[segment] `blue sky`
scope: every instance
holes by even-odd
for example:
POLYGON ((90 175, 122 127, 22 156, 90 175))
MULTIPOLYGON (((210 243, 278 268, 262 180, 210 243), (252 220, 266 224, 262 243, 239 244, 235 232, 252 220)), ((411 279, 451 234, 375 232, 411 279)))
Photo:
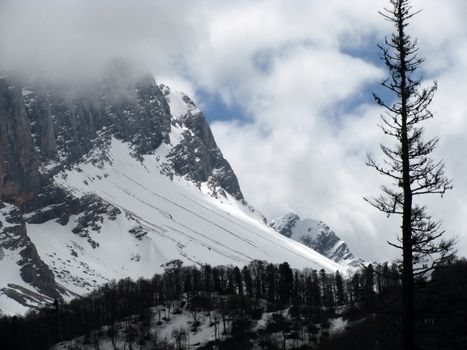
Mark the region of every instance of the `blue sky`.
MULTIPOLYGON (((236 172, 247 200, 271 219, 293 209, 303 217, 323 220, 348 242, 357 255, 367 259, 383 260, 395 257, 400 253, 386 244, 398 233, 398 218, 388 219, 363 201, 361 197, 376 195, 382 179, 364 164, 367 151, 379 157, 379 143, 388 142, 377 127, 379 111, 371 96, 372 91, 381 92, 379 84, 387 76, 375 45, 393 30, 377 13, 389 2, 385 0, 252 0, 226 1, 220 0, 134 1, 49 0, 44 2, 3 0, 0 4, 0 49, 3 67, 59 79, 93 76, 114 57, 125 58, 152 72, 158 81, 185 92, 198 103, 209 120, 218 144, 236 172)), ((414 8, 424 8, 408 29, 419 41, 422 55, 426 57, 423 74, 430 80, 438 80, 439 88, 432 106, 436 118, 426 124, 427 136, 440 136, 441 140, 434 157, 445 159, 448 175, 453 178, 455 188, 443 199, 432 197, 425 200, 435 218, 442 218, 448 233, 459 238, 459 252, 467 256, 467 164, 464 159, 467 148, 467 33, 467 2, 463 0, 413 0, 414 8)))
POLYGON ((204 113, 209 122, 219 122, 232 120, 236 120, 244 122, 248 122, 251 118, 243 109, 241 103, 236 103, 226 104, 222 97, 218 95, 214 92, 207 91, 203 89, 198 89, 196 92, 197 101, 201 106, 204 113))

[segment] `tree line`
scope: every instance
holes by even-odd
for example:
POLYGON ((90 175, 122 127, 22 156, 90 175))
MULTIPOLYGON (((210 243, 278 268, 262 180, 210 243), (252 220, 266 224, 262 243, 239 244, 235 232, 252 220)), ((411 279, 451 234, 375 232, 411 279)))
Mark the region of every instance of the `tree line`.
MULTIPOLYGON (((277 310, 291 306, 301 313, 308 313, 320 321, 320 310, 337 306, 360 303, 397 284, 398 273, 396 265, 378 265, 374 268, 370 265, 348 278, 338 271, 332 275, 323 270, 306 269, 302 271, 292 269, 287 262, 280 264, 273 264, 262 261, 254 261, 244 267, 230 266, 182 266, 182 261, 174 261, 166 266, 163 273, 154 275, 151 279, 139 279, 134 281, 129 278, 109 282, 82 298, 75 299, 67 303, 53 305, 39 310, 33 310, 24 316, 4 317, 0 319, 0 332, 3 344, 8 344, 8 349, 47 349, 50 345, 88 333, 105 325, 112 325, 130 315, 144 314, 149 307, 157 307, 159 318, 168 317, 183 303, 195 301, 194 297, 203 294, 213 294, 223 296, 240 296, 249 299, 266 300, 268 310, 277 310), (21 337, 26 333, 29 337, 21 337)), ((200 305, 200 309, 209 309, 209 304, 200 305)))
MULTIPOLYGON (((151 322, 161 324, 180 312, 182 308, 190 311, 193 319, 191 326, 196 331, 201 313, 208 313, 217 338, 234 348, 249 348, 251 339, 263 344, 265 349, 285 349, 287 342, 294 340, 304 349, 338 349, 345 345, 347 349, 374 349, 376 343, 379 349, 397 348, 401 343, 401 281, 400 266, 396 264, 381 264, 364 266, 350 275, 344 275, 340 272, 328 273, 311 269, 297 270, 290 267, 288 263, 274 264, 256 260, 245 266, 182 266, 181 261, 173 261, 165 267, 164 272, 147 279, 132 280, 128 278, 107 283, 84 297, 30 312, 24 316, 0 317, 0 344, 7 349, 48 349, 51 345, 83 335, 91 342, 105 335, 114 341, 118 331, 116 326, 123 323, 129 327, 125 332, 129 344, 133 342, 147 343, 151 338, 151 322), (336 337, 328 338, 329 319, 343 316, 350 323, 347 331, 336 337), (252 323, 260 318, 264 311, 274 315, 262 334, 251 332, 252 323), (283 347, 271 341, 270 335, 278 332, 282 335, 283 347), (131 320, 139 321, 140 329, 135 329, 131 320), (284 319, 284 309, 288 315, 284 319)), ((467 321, 465 317, 467 309, 467 261, 461 260, 436 269, 430 278, 420 279, 416 309, 420 311, 415 321, 416 343, 421 347, 451 349, 467 342, 467 321)), ((155 349, 170 349, 169 345, 154 339, 155 349)), ((187 334, 181 331, 174 335, 179 345, 187 334)), ((226 344, 222 349, 230 349, 226 344)))

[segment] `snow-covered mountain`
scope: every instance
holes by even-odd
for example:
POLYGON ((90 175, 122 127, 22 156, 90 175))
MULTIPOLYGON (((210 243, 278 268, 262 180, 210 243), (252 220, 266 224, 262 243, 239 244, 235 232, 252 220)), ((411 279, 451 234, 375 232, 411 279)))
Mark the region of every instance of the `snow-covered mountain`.
POLYGON ((277 263, 285 261, 298 268, 308 267, 333 271, 345 268, 302 244, 283 236, 267 226, 264 216, 246 204, 235 174, 217 146, 204 115, 187 96, 156 84, 152 77, 136 75, 125 65, 115 64, 100 81, 77 87, 59 86, 37 82, 25 84, 5 76, 0 79, 0 313, 16 313, 58 299, 69 299, 83 294, 112 279, 148 277, 162 270, 161 266, 174 259, 180 259, 187 264, 246 264, 255 258, 277 263))
POLYGON ((361 267, 363 260, 359 259, 354 256, 345 242, 336 235, 334 231, 329 228, 324 222, 306 218, 302 219, 295 213, 291 212, 281 217, 275 219, 271 221, 270 226, 275 230, 285 236, 303 244, 313 249, 324 256, 344 266, 357 267, 361 267))

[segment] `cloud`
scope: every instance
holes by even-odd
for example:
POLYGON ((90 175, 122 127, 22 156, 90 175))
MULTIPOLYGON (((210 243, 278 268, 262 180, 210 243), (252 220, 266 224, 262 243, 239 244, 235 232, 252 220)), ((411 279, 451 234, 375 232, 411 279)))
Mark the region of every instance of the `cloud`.
POLYGON ((134 64, 151 70, 158 75, 168 71, 174 71, 181 54, 198 41, 199 16, 191 16, 192 6, 186 6, 191 2, 182 0, 174 2, 168 7, 165 2, 144 0, 139 1, 107 0, 100 1, 84 0, 52 0, 42 1, 28 0, 24 1, 2 0, 0 4, 0 52, 2 57, 0 69, 7 72, 18 72, 31 76, 35 75, 55 79, 79 78, 83 76, 89 78, 98 73, 114 58, 129 60, 134 64))
MULTIPOLYGON (((376 50, 369 62, 367 50, 374 48, 391 30, 375 12, 369 15, 360 3, 330 2, 334 19, 320 23, 321 32, 329 34, 327 41, 314 40, 314 33, 307 33, 310 37, 293 49, 287 48, 284 53, 272 51, 272 63, 267 75, 253 75, 252 81, 241 81, 235 87, 235 93, 241 92, 241 98, 253 119, 251 123, 225 122, 215 123, 213 129, 222 149, 237 171, 243 188, 248 198, 271 218, 290 210, 325 221, 341 235, 358 255, 367 259, 382 260, 397 257, 400 252, 388 246, 386 241, 394 239, 398 233, 400 224, 397 217, 388 218, 363 201, 362 196, 377 195, 379 184, 384 180, 364 165, 366 151, 379 156, 378 147, 381 142, 389 142, 377 127, 379 110, 360 99, 362 93, 371 94, 370 87, 382 79, 381 72, 375 66, 376 50), (349 46, 357 57, 348 57, 349 46), (342 29, 334 23, 344 23, 342 29)), ((448 173, 455 181, 455 189, 442 200, 437 196, 424 199, 434 217, 442 219, 449 234, 459 237, 458 250, 465 256, 467 249, 464 218, 466 213, 467 183, 464 174, 467 169, 463 160, 467 147, 465 105, 463 97, 467 91, 459 83, 467 80, 466 50, 467 46, 466 26, 461 14, 465 4, 459 1, 450 1, 446 3, 419 1, 413 5, 426 8, 416 19, 411 27, 415 36, 420 38, 420 45, 427 60, 423 74, 431 79, 439 80, 440 88, 432 107, 437 117, 427 124, 427 136, 441 136, 440 146, 433 157, 446 159, 448 173)), ((310 22, 320 19, 321 12, 306 12, 310 22)))
MULTIPOLYGON (((66 0, 28 1, 0 0, 0 71, 14 71, 56 79, 88 78, 98 74, 111 59, 118 57, 150 70, 158 80, 196 96, 200 105, 204 104, 203 98, 218 98, 243 118, 227 120, 208 110, 210 119, 219 120, 212 125, 217 141, 236 172, 247 199, 271 218, 293 209, 303 216, 324 220, 363 258, 381 260, 396 257, 399 253, 385 242, 394 238, 399 230, 398 218, 387 218, 365 203, 361 197, 376 195, 382 179, 364 165, 366 152, 378 153, 379 143, 387 141, 377 127, 379 111, 370 101, 372 92, 386 73, 377 57, 376 46, 393 28, 376 13, 389 3, 385 0, 301 0, 291 1, 269 0, 241 0, 233 2, 221 0, 180 1, 126 0, 66 0)), ((465 217, 467 213, 467 168, 464 151, 467 147, 466 89, 467 73, 467 26, 463 17, 467 10, 464 0, 413 0, 414 7, 425 9, 413 21, 409 28, 419 40, 422 53, 427 58, 423 73, 428 80, 439 80, 439 89, 432 106, 437 118, 427 123, 427 135, 442 137, 436 156, 445 159, 448 173, 454 180, 455 188, 444 200, 434 197, 427 200, 434 217, 444 218, 446 229, 460 237, 459 249, 465 256, 467 249, 465 217)))

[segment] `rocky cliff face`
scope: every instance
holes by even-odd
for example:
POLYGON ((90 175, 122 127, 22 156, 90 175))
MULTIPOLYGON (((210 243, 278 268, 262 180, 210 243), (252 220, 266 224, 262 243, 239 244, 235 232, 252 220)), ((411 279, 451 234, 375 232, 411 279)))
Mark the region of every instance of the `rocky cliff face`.
POLYGON ((243 198, 236 176, 217 146, 205 117, 188 97, 183 95, 187 110, 176 119, 172 117, 169 105, 170 89, 164 86, 159 87, 151 76, 134 76, 125 65, 117 64, 111 68, 100 82, 78 88, 44 85, 39 82, 22 85, 5 77, 0 80, 0 186, 0 192, 4 201, 27 206, 48 182, 52 175, 80 161, 93 149, 100 148, 102 158, 96 157, 95 162, 105 160, 105 151, 112 137, 131 144, 136 158, 151 153, 163 143, 171 143, 169 136, 172 126, 178 124, 186 128, 180 141, 174 146, 169 155, 170 167, 174 174, 186 177, 195 182, 209 182, 212 188, 220 187, 239 200, 243 198))
POLYGON ((0 188, 1 198, 6 201, 14 204, 20 206, 29 201, 33 200, 40 187, 39 163, 31 136, 31 127, 26 112, 22 97, 22 90, 20 86, 10 84, 6 78, 0 80, 0 188))
POLYGON ((295 213, 289 213, 281 217, 275 219, 271 221, 270 226, 278 232, 287 237, 302 243, 307 246, 315 250, 319 253, 340 264, 347 266, 361 267, 363 260, 358 259, 354 256, 345 242, 340 238, 323 222, 310 219, 302 219, 295 213))
POLYGON ((97 245, 90 232, 98 232, 104 219, 115 217, 120 211, 111 204, 92 196, 77 196, 56 183, 55 176, 82 163, 90 163, 102 167, 104 163, 111 162, 108 151, 113 139, 130 144, 132 157, 139 161, 164 146, 168 152, 162 172, 170 176, 180 176, 199 185, 206 183, 212 195, 224 197, 230 195, 238 200, 243 200, 237 178, 216 144, 205 117, 188 97, 184 96, 183 113, 174 118, 169 105, 171 92, 168 87, 158 86, 152 77, 134 74, 128 66, 118 63, 110 68, 102 79, 89 84, 78 86, 60 86, 38 82, 23 82, 4 76, 0 78, 0 209, 3 216, 0 222, 0 264, 11 263, 10 269, 16 270, 21 278, 15 283, 0 280, 0 298, 6 295, 28 307, 71 294, 55 282, 58 271, 54 271, 44 263, 28 235, 27 226, 41 224, 52 220, 67 226, 71 217, 75 217, 73 233, 88 240, 92 247, 97 245), (170 140, 170 135, 175 127, 184 131, 179 138, 170 140))
MULTIPOLYGON (((113 279, 151 277, 174 258, 188 264, 242 265, 256 259, 279 263, 287 261, 294 267, 345 271, 344 267, 290 239, 284 237, 266 225, 265 217, 246 204, 235 174, 217 146, 205 117, 188 96, 156 83, 152 77, 135 73, 125 64, 115 63, 100 80, 70 86, 60 86, 39 81, 22 82, 3 76, 0 80, 0 313, 15 313, 52 303, 54 299, 69 299, 89 292, 94 288, 113 279)), ((289 220, 282 232, 294 239, 295 223, 289 220)))
POLYGON ((215 141, 208 123, 205 117, 190 98, 183 94, 176 96, 170 94, 170 89, 165 86, 161 86, 164 94, 167 98, 169 102, 173 104, 177 102, 185 105, 185 107, 176 118, 175 122, 187 129, 182 135, 182 140, 173 148, 168 157, 170 159, 171 167, 178 175, 186 176, 191 180, 199 183, 204 182, 208 182, 209 186, 213 189, 214 195, 217 195, 217 191, 226 191, 238 200, 244 200, 237 178, 230 165, 223 156, 215 141), (177 98, 183 101, 172 101, 177 98))

